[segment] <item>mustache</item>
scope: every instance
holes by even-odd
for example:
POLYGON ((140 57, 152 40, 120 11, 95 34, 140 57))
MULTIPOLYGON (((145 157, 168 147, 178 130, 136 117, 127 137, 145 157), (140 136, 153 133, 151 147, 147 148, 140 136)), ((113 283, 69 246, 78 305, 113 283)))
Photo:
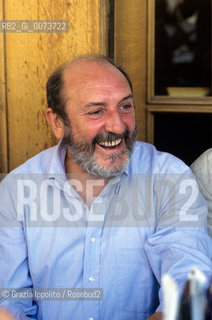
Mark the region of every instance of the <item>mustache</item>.
POLYGON ((95 148, 95 144, 100 142, 103 141, 110 141, 120 139, 125 139, 126 143, 129 140, 130 134, 129 130, 126 128, 122 134, 116 134, 112 132, 104 133, 100 133, 96 135, 92 141, 92 145, 94 149, 95 148))

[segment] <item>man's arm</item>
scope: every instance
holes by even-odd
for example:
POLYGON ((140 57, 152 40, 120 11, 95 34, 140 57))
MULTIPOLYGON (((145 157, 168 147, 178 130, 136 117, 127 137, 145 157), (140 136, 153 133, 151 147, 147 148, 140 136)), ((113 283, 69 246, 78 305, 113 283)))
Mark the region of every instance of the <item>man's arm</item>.
MULTIPOLYGON (((12 188, 15 184, 15 179, 13 179, 14 183, 8 183, 8 180, 2 181, 0 185, 1 202, 0 203, 0 248, 0 288, 3 289, 12 288, 16 289, 33 287, 32 280, 30 274, 28 262, 28 252, 26 240, 22 223, 17 218, 17 202, 15 197, 16 193, 12 188)), ((16 301, 0 297, 0 306, 10 311, 16 317, 28 319, 34 318, 37 312, 37 306, 31 301, 16 301)))
MULTIPOLYGON (((212 254, 212 239, 209 238, 206 231, 207 225, 207 208, 206 203, 199 191, 193 175, 189 171, 184 174, 170 175, 165 178, 156 185, 157 199, 161 199, 158 208, 158 214, 157 225, 154 233, 148 239, 145 244, 145 250, 154 274, 160 285, 162 277, 166 272, 173 278, 177 285, 179 290, 179 294, 181 294, 191 268, 195 266, 205 274, 208 283, 212 275, 212 264, 210 259, 212 254)), ((163 305, 163 295, 160 288, 159 295, 161 305, 163 305)))

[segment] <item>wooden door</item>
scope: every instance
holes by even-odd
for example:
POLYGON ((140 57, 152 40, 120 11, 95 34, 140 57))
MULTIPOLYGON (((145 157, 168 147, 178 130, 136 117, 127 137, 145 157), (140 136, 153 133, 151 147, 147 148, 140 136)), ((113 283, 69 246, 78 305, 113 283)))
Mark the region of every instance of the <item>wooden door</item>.
POLYGON ((32 32, 0 32, 0 172, 4 173, 11 170, 42 150, 53 145, 56 141, 47 125, 44 116, 44 111, 46 107, 45 86, 47 78, 56 67, 76 55, 90 53, 106 53, 107 49, 107 34, 106 30, 107 14, 107 0, 71 0, 67 1, 63 0, 59 1, 53 0, 38 1, 28 0, 19 1, 11 0, 4 0, 0 2, 0 19, 5 21, 12 20, 30 21, 35 20, 39 22, 57 20, 68 21, 68 32, 40 32, 39 30, 32 32))

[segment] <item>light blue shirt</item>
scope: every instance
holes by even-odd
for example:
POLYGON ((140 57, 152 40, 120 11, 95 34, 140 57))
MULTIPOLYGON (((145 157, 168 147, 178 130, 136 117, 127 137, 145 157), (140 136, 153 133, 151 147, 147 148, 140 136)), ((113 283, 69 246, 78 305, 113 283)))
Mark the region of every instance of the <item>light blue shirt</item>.
MULTIPOLYGON (((32 302, 30 299, 21 301, 8 300, 4 291, 0 292, 0 305, 7 307, 17 316, 42 320, 109 320, 144 320, 156 310, 161 310, 162 298, 160 287, 162 275, 168 272, 177 283, 181 291, 191 267, 196 266, 204 273, 209 281, 212 274, 211 258, 212 254, 212 241, 208 236, 206 230, 207 207, 205 201, 199 192, 191 171, 184 163, 170 154, 158 152, 153 146, 142 142, 137 142, 129 164, 124 173, 110 180, 89 209, 76 190, 80 191, 81 185, 77 179, 73 180, 74 188, 67 182, 64 166, 66 148, 61 141, 58 145, 42 152, 13 171, 0 184, 0 288, 49 288, 53 290, 74 289, 78 288, 80 293, 89 288, 98 294, 102 289, 103 298, 90 300, 82 299, 74 300, 73 296, 55 300, 51 298, 32 302)), ((88 190, 92 190, 94 182, 89 180, 88 190)))

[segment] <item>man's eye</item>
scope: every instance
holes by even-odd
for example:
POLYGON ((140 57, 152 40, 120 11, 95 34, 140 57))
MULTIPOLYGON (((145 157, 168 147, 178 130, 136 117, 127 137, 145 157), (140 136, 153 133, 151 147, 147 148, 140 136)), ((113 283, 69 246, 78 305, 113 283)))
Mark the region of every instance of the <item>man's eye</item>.
POLYGON ((127 105, 122 105, 121 108, 123 110, 127 110, 132 108, 133 107, 129 104, 125 104, 127 105))
POLYGON ((101 112, 101 110, 96 110, 98 111, 94 111, 93 114, 100 114, 101 112))
POLYGON ((100 115, 102 112, 102 110, 98 110, 90 112, 89 111, 89 115, 100 115))

